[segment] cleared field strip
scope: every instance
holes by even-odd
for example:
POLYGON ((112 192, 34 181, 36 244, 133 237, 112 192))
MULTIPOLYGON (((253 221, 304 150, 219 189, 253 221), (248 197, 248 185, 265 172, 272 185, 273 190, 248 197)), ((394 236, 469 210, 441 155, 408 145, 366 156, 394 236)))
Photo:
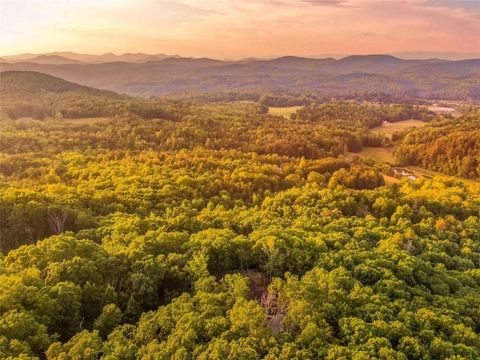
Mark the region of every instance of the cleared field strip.
POLYGON ((426 123, 422 121, 418 120, 410 119, 412 120, 407 120, 396 122, 390 122, 384 121, 382 125, 378 127, 371 129, 372 132, 377 133, 381 133, 387 136, 387 137, 391 137, 393 133, 414 127, 422 127, 426 125, 426 123))
POLYGON ((104 122, 108 120, 109 120, 109 118, 103 117, 94 117, 90 118, 72 118, 60 120, 61 121, 68 123, 82 125, 98 123, 104 122))
POLYGON ((269 107, 269 108, 268 112, 273 115, 288 117, 293 113, 297 111, 299 109, 303 107, 301 106, 291 106, 289 107, 269 107))
POLYGON ((368 157, 373 159, 377 161, 385 162, 389 163, 393 165, 395 164, 395 158, 393 154, 389 149, 378 147, 363 147, 361 151, 357 153, 355 153, 349 152, 347 156, 352 157, 356 155, 360 157, 368 157))

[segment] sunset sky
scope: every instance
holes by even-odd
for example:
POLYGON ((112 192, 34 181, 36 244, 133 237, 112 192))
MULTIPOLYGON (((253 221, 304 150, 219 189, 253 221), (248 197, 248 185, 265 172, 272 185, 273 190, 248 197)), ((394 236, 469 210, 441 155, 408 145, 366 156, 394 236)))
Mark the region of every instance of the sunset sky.
POLYGON ((234 0, 171 0, 0 0, 0 55, 7 55, 27 52, 72 51, 88 53, 125 52, 137 52, 160 53, 226 58, 230 57, 283 55, 288 54, 309 56, 328 53, 382 53, 415 50, 473 52, 480 51, 480 0, 234 0))

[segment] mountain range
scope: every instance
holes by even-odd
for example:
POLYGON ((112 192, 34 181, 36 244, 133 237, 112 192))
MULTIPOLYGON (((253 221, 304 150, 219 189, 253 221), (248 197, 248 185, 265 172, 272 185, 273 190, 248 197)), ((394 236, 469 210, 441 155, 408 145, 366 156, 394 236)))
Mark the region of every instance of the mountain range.
MULTIPOLYGON (((460 99, 480 99, 480 59, 454 61, 437 59, 415 60, 407 60, 388 55, 352 55, 340 59, 330 58, 310 58, 287 56, 271 59, 245 59, 237 61, 231 61, 202 58, 171 57, 161 54, 155 55, 135 54, 113 55, 114 61, 86 63, 86 54, 73 59, 65 56, 66 52, 36 56, 32 59, 10 58, 0 63, 0 71, 33 71, 48 74, 83 85, 134 95, 156 95, 191 92, 254 91, 264 91, 313 92, 327 96, 342 96, 347 94, 380 93, 413 98, 460 99)), ((110 59, 107 55, 100 55, 105 60, 110 59)))
POLYGON ((49 53, 35 54, 29 53, 6 56, 2 56, 1 61, 11 63, 26 62, 30 62, 46 64, 59 64, 82 63, 103 63, 119 61, 132 62, 138 63, 157 60, 160 60, 171 57, 180 57, 176 55, 156 54, 134 53, 126 53, 119 55, 111 53, 107 53, 99 55, 83 54, 72 52, 51 52, 49 53))
MULTIPOLYGON (((170 57, 178 58, 183 57, 178 55, 169 55, 161 53, 155 54, 150 54, 138 52, 136 53, 125 53, 117 55, 112 53, 107 53, 98 55, 94 54, 83 54, 74 52, 64 51, 32 54, 34 53, 28 53, 13 55, 1 56, 0 61, 13 63, 20 62, 51 63, 70 63, 74 62, 89 63, 101 63, 118 61, 133 62, 138 62, 138 63, 150 61, 161 60, 170 57)), ((457 52, 423 51, 404 51, 402 52, 395 52, 387 54, 406 60, 423 60, 434 59, 451 60, 455 61, 460 60, 466 60, 480 58, 480 52, 472 53, 457 52)), ((317 59, 330 58, 340 59, 353 54, 347 54, 323 53, 308 57, 317 59)), ((268 60, 280 57, 272 55, 267 57, 257 58, 253 57, 240 59, 235 59, 238 61, 242 60, 244 61, 260 59, 268 60)))

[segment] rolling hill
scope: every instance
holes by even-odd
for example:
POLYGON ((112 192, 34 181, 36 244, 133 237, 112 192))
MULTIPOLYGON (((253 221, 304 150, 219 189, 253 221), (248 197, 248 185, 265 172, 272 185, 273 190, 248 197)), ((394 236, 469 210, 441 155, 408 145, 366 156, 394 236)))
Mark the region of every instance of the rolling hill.
POLYGON ((17 119, 24 117, 30 117, 40 119, 47 117, 54 117, 75 118, 103 116, 108 115, 112 105, 120 103, 125 97, 110 91, 101 90, 77 84, 46 74, 28 71, 8 71, 0 73, 0 100, 1 118, 17 119))
POLYGON ((31 71, 6 71, 4 72, 0 72, 0 94, 1 98, 28 95, 33 96, 37 94, 74 92, 98 96, 115 97, 119 97, 119 95, 109 91, 101 90, 81 85, 64 80, 60 78, 42 73, 31 71))
POLYGON ((405 60, 388 55, 355 55, 336 60, 332 58, 318 59, 289 56, 268 60, 226 61, 203 58, 179 58, 169 57, 158 60, 142 62, 117 61, 98 64, 40 64, 32 62, 1 63, 0 70, 38 71, 84 85, 135 95, 156 95, 187 92, 264 90, 280 90, 292 92, 302 92, 309 91, 328 96, 342 96, 347 94, 384 93, 397 96, 416 98, 459 99, 480 99, 480 59, 457 61, 437 60, 405 60))
MULTIPOLYGON (((39 55, 27 60, 17 60, 11 61, 12 63, 25 62, 32 62, 40 64, 62 65, 63 64, 81 64, 82 62, 58 55, 39 55)), ((6 58, 4 61, 9 62, 6 58)))

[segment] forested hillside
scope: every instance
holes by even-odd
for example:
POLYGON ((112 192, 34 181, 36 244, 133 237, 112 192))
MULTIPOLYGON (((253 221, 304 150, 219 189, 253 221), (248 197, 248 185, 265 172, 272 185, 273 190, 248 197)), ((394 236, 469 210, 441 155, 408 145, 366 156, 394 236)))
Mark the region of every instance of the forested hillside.
POLYGON ((39 75, 25 74, 26 78, 14 80, 8 92, 0 92, 3 112, 0 125, 0 359, 205 359, 358 359, 479 359, 480 349, 480 183, 440 177, 386 184, 383 165, 349 156, 367 146, 394 147, 401 158, 456 175, 476 178, 472 169, 466 174, 458 167, 440 168, 440 164, 470 156, 478 161, 478 142, 473 141, 480 114, 474 108, 459 119, 433 115, 424 105, 370 103, 334 100, 308 104, 289 117, 269 114, 264 102, 140 99, 89 90, 39 75), (43 112, 36 120, 5 111, 27 100, 20 91, 32 76, 41 83, 30 91, 32 104, 40 104, 43 112), (425 127, 394 134, 391 139, 370 130, 384 121, 393 122, 413 118, 430 123, 425 127), (92 118, 82 118, 94 104, 100 104, 92 118), (77 101, 77 116, 69 116, 73 101, 77 101))
POLYGON ((12 71, 0 72, 0 99, 1 113, 11 119, 16 119, 26 117, 31 117, 35 119, 54 118, 76 118, 97 117, 121 115, 138 115, 144 118, 167 117, 173 119, 180 118, 176 111, 181 112, 181 105, 173 108, 171 104, 163 103, 125 96, 112 92, 84 86, 69 82, 59 78, 36 72, 12 71))
POLYGON ((478 111, 469 113, 461 118, 436 122, 430 126, 403 134, 399 134, 399 140, 396 150, 397 157, 402 164, 412 164, 421 166, 448 174, 453 175, 476 179, 480 178, 480 114, 478 111))

